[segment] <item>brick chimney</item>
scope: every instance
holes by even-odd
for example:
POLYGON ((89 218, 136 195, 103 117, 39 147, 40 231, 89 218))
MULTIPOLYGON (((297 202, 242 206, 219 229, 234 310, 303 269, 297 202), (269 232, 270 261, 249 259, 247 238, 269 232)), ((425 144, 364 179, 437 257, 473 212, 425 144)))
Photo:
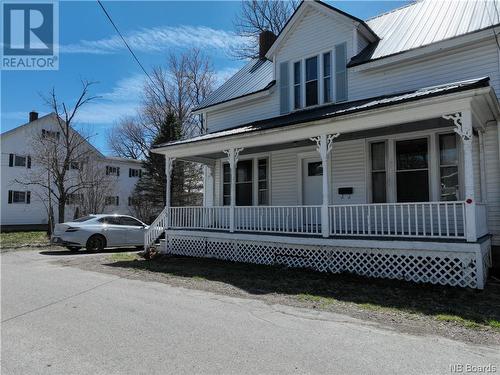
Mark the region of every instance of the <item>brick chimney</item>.
POLYGON ((30 122, 34 121, 38 119, 38 112, 34 111, 30 111, 32 112, 29 112, 29 122, 30 122))
POLYGON ((259 35, 259 57, 260 59, 264 59, 266 54, 276 39, 276 35, 272 32, 268 30, 263 30, 259 35))

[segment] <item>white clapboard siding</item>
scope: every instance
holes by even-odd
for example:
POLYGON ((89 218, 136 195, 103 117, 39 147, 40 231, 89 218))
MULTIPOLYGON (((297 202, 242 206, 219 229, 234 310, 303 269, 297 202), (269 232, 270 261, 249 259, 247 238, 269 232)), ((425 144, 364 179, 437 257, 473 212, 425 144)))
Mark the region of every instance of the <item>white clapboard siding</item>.
POLYGON ((500 245, 500 165, 499 156, 498 133, 498 128, 495 124, 491 124, 486 127, 486 131, 484 137, 484 143, 486 178, 488 207, 488 225, 490 233, 494 236, 492 241, 494 245, 500 245))
POLYGON ((327 16, 315 10, 309 10, 305 15, 288 35, 284 42, 277 52, 276 60, 280 62, 283 61, 292 61, 316 54, 329 49, 333 50, 335 45, 347 42, 348 57, 351 57, 353 34, 353 26, 349 19, 342 16, 333 14, 327 16))
POLYGON ((472 151, 473 164, 474 184, 475 186, 474 193, 477 201, 479 202, 483 200, 483 198, 481 195, 481 185, 480 164, 479 143, 478 136, 473 136, 472 151))
POLYGON ((354 68, 349 69, 349 100, 353 100, 415 89, 424 87, 486 76, 491 77, 491 85, 495 88, 497 93, 500 92, 500 87, 498 65, 498 51, 492 36, 491 40, 444 53, 436 57, 429 57, 384 68, 359 71, 354 68))
POLYGON ((350 141, 334 143, 332 153, 332 192, 333 204, 348 204, 367 203, 366 196, 366 170, 365 139, 350 141), (338 187, 353 187, 353 195, 341 197, 338 193, 338 187))
POLYGON ((287 150, 277 151, 271 154, 272 161, 271 162, 271 181, 272 187, 271 192, 272 196, 271 201, 273 205, 294 205, 298 204, 298 184, 298 159, 296 149, 291 149, 287 150))

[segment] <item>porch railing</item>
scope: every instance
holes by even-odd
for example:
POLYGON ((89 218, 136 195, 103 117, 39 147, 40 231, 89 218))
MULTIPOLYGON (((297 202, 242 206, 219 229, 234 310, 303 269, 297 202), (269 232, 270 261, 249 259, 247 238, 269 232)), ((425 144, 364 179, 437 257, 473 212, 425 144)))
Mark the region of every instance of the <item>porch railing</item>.
POLYGON ((280 233, 291 234, 302 234, 321 235, 321 206, 239 206, 235 208, 235 230, 239 231, 260 232, 280 233))
MULTIPOLYGON (((155 241, 165 228, 176 229, 190 229, 266 233, 310 235, 316 236, 325 235, 344 237, 388 237, 467 239, 467 226, 466 203, 462 201, 434 202, 334 205, 328 206, 326 228, 322 227, 322 206, 234 206, 234 221, 231 227, 231 206, 201 207, 172 207, 162 213, 150 227, 145 236, 145 246, 149 246, 155 241)), ((486 206, 477 203, 475 213, 477 237, 487 233, 486 206)))
POLYGON ((329 207, 330 234, 344 236, 364 236, 436 238, 465 238, 465 202, 452 202, 393 203, 379 204, 335 205, 329 207))
POLYGON ((153 222, 145 232, 144 237, 144 249, 146 250, 150 248, 164 232, 168 227, 167 223, 169 208, 165 207, 159 215, 153 222))

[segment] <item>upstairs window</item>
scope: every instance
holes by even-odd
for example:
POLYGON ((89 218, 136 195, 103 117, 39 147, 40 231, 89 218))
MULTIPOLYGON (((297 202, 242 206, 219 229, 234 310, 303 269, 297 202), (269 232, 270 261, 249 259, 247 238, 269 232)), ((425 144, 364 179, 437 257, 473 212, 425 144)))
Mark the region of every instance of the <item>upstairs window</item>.
POLYGON ((323 53, 323 102, 328 103, 332 101, 332 81, 331 79, 332 75, 331 52, 323 53))
POLYGON ((318 57, 317 56, 306 59, 305 64, 306 71, 305 72, 305 105, 308 106, 318 105, 318 57))
POLYGON ((105 198, 105 205, 119 206, 119 196, 108 196, 106 197, 105 198))
POLYGON ((106 175, 117 176, 121 175, 120 174, 120 169, 119 167, 107 166, 106 167, 106 175))
POLYGON ((44 129, 42 129, 42 138, 48 138, 59 139, 60 137, 60 133, 59 131, 55 131, 44 129))
POLYGON ((142 171, 141 169, 137 169, 129 168, 129 177, 136 177, 140 178, 142 175, 142 171))
POLYGON ((31 157, 29 156, 22 156, 14 154, 9 154, 9 167, 18 167, 31 168, 31 157))
POLYGON ((294 109, 300 109, 301 107, 301 62, 300 61, 294 63, 294 78, 293 82, 294 94, 294 109))

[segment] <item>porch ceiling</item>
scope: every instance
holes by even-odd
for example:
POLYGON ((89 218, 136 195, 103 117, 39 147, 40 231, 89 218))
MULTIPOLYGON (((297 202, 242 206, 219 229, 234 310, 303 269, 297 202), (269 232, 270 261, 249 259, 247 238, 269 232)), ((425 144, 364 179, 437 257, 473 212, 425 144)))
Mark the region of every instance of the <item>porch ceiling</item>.
POLYGON ((309 138, 323 134, 341 133, 336 142, 412 131, 451 126, 451 122, 441 119, 441 115, 470 110, 478 117, 478 122, 483 123, 488 119, 498 119, 498 101, 487 77, 479 79, 426 88, 407 93, 319 107, 252 123, 235 128, 208 134, 194 138, 160 145, 154 148, 152 152, 185 159, 216 159, 224 156, 223 149, 244 147, 243 153, 252 153, 311 145, 309 138))

